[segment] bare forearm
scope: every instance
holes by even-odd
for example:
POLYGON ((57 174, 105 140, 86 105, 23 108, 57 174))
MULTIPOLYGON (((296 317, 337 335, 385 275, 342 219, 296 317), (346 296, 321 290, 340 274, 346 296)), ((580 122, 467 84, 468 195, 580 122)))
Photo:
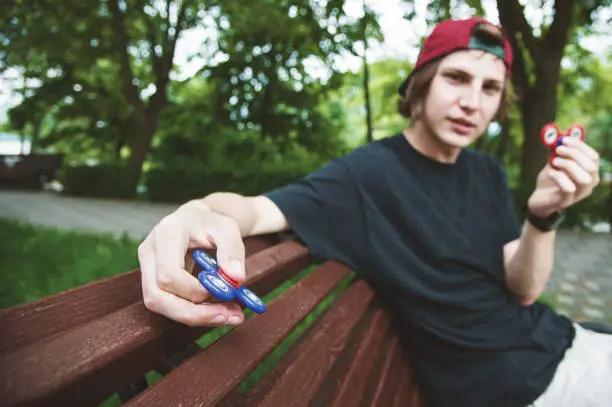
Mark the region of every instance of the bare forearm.
POLYGON ((238 225, 242 237, 266 234, 272 234, 288 230, 289 226, 287 219, 278 207, 271 200, 264 196, 260 196, 248 197, 233 193, 225 192, 217 192, 207 196, 200 200, 194 201, 194 204, 199 205, 219 214, 223 215, 234 220, 238 225))
POLYGON ((506 268, 506 273, 507 283, 510 288, 524 304, 531 304, 539 297, 544 290, 549 279, 554 265, 554 253, 556 232, 552 231, 543 233, 532 226, 528 222, 525 222, 522 235, 517 249, 506 268))
POLYGON ((194 202, 204 204, 207 208, 217 213, 233 219, 238 225, 242 236, 245 237, 251 235, 257 220, 256 212, 250 201, 245 197, 238 194, 226 192, 216 192, 194 202))

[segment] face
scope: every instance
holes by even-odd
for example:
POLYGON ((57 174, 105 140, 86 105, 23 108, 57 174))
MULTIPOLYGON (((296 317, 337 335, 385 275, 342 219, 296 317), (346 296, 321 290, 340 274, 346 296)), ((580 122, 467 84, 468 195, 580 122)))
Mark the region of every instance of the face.
POLYGON ((467 50, 455 52, 445 57, 441 62, 432 82, 424 104, 422 119, 424 127, 439 147, 446 150, 457 150, 466 147, 483 134, 499 108, 506 76, 506 68, 504 62, 492 54, 478 50, 467 50))

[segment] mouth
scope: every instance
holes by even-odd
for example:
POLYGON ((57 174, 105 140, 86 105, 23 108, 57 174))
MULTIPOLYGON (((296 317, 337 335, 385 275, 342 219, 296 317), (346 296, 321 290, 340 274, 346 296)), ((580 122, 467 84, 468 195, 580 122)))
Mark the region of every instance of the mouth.
POLYGON ((449 118, 450 123, 451 122, 453 130, 458 133, 464 135, 470 133, 476 126, 474 123, 468 120, 461 118, 449 118))

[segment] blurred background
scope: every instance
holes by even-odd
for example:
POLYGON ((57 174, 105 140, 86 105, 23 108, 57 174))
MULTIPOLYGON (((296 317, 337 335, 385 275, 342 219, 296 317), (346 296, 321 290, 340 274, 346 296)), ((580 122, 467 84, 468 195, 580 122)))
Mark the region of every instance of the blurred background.
POLYGON ((512 40, 516 62, 511 76, 516 96, 507 121, 493 123, 473 147, 499 158, 507 169, 520 212, 548 155, 539 138, 541 126, 554 120, 563 129, 575 122, 585 126, 588 143, 601 153, 601 183, 591 198, 570 209, 559 251, 561 269, 551 284, 551 302, 569 314, 604 319, 609 314, 612 273, 610 226, 612 215, 612 0, 529 0, 183 0, 179 1, 145 0, 7 0, 0 7, 0 255, 2 307, 9 306, 137 267, 136 246, 140 239, 163 216, 183 201, 220 190, 257 194, 288 183, 360 145, 400 132, 408 124, 396 112, 398 87, 416 60, 420 43, 440 19, 481 15, 504 27, 512 40), (584 291, 584 302, 575 299, 584 291))

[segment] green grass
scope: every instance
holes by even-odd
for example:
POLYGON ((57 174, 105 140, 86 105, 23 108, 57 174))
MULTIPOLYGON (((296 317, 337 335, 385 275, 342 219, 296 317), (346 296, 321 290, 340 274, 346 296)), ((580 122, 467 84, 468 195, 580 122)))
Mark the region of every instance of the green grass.
POLYGON ((97 280, 131 270, 138 266, 137 251, 138 242, 125 238, 116 238, 110 235, 101 235, 60 230, 48 227, 33 226, 22 222, 4 220, 0 219, 0 309, 33 300, 97 280))

